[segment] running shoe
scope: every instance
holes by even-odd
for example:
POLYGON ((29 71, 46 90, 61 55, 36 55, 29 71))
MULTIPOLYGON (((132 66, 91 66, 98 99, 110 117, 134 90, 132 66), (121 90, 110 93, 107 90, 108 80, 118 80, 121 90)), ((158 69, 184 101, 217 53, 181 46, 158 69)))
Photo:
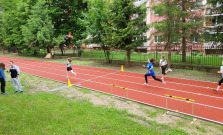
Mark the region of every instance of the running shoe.
POLYGON ((15 93, 18 93, 18 91, 15 91, 15 93))
POLYGON ((25 92, 21 91, 22 94, 25 92))
POLYGON ((7 93, 3 93, 2 95, 9 95, 7 93))
POLYGON ((162 84, 163 82, 166 86, 166 82, 162 81, 162 84))
POLYGON ((168 71, 172 72, 172 71, 169 67, 168 71))
POLYGON ((219 91, 217 89, 212 89, 217 92, 219 91))
POLYGON ((148 83, 143 83, 146 85, 148 85, 148 83))

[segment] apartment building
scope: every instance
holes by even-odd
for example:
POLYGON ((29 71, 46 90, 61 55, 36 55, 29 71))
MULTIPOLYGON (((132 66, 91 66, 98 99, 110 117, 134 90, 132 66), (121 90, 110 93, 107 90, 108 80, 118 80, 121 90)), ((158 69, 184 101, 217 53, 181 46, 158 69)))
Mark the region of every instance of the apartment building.
MULTIPOLYGON (((202 19, 196 19, 186 20, 192 22, 200 21, 204 21, 204 27, 213 27, 213 28, 217 26, 222 25, 222 22, 219 22, 218 19, 223 17, 223 14, 211 12, 210 7, 212 7, 212 8, 220 6, 219 3, 216 5, 207 5, 207 0, 203 0, 196 3, 196 7, 193 9, 191 9, 191 12, 195 14, 198 13, 199 13, 202 19), (211 16, 213 17, 208 17, 211 16)), ((221 43, 210 42, 206 43, 198 36, 191 36, 187 44, 188 48, 189 46, 193 46, 193 49, 197 50, 201 50, 203 51, 212 49, 216 49, 220 47, 223 47, 221 43)), ((142 52, 146 52, 151 51, 158 48, 155 47, 162 42, 160 36, 152 36, 150 35, 157 29, 153 28, 150 28, 146 34, 147 38, 151 36, 151 38, 147 42, 143 44, 143 47, 138 47, 138 49, 142 52)), ((162 18, 157 15, 151 8, 148 8, 147 12, 146 23, 146 24, 150 24, 154 22, 157 22, 162 21, 162 18)), ((135 2, 135 6, 138 6, 142 4, 146 4, 147 8, 152 6, 152 4, 155 4, 159 2, 159 0, 152 0, 154 1, 148 0, 136 0, 135 2)), ((178 43, 182 42, 180 40, 179 38, 179 41, 175 41, 178 43)), ((179 48, 177 49, 180 49, 181 44, 178 44, 179 48)), ((210 31, 210 35, 211 34, 215 31, 210 31)))

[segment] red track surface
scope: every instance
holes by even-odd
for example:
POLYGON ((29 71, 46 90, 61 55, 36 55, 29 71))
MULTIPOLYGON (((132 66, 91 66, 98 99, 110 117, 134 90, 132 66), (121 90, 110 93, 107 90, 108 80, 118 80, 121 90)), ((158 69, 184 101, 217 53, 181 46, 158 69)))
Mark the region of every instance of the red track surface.
MULTIPOLYGON (((195 117, 200 118, 218 123, 223 124, 223 93, 222 88, 219 92, 215 92, 210 88, 216 88, 217 84, 218 83, 206 82, 175 78, 165 77, 166 85, 157 81, 155 81, 151 78, 149 78, 149 86, 144 85, 144 75, 139 73, 124 72, 113 70, 81 66, 74 65, 73 70, 77 73, 76 77, 70 74, 70 80, 72 84, 81 87, 83 87, 111 94, 126 98, 126 90, 114 87, 111 93, 111 88, 110 84, 114 84, 123 87, 128 88, 128 99, 147 104, 163 108, 166 108, 166 99, 165 94, 181 97, 187 98, 195 100, 194 107, 194 113, 195 117), (209 89, 206 87, 210 87, 209 89)), ((67 83, 66 72, 66 65, 64 64, 49 62, 25 59, 0 56, 1 62, 7 63, 7 68, 10 60, 14 60, 15 64, 19 66, 21 71, 30 74, 62 82, 67 83)), ((187 102, 183 100, 179 100, 172 98, 168 98, 168 109, 173 110, 177 110, 180 112, 190 115, 192 114, 192 104, 187 102)), ((147 72, 145 69, 145 73, 147 72)))

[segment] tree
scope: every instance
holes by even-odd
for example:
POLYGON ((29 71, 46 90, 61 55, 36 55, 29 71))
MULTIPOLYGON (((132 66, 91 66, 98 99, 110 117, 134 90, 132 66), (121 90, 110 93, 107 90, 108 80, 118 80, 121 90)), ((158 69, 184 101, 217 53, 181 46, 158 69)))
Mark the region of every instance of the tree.
POLYGON ((52 21, 48 14, 48 11, 45 0, 38 0, 38 1, 33 7, 32 12, 31 10, 32 15, 30 16, 28 21, 27 24, 22 27, 22 33, 24 37, 24 39, 27 45, 29 45, 33 50, 34 48, 34 54, 37 54, 37 50, 39 50, 39 48, 48 48, 49 52, 52 56, 50 49, 52 47, 52 43, 54 36, 53 37, 54 31, 52 21))
POLYGON ((202 20, 202 1, 200 0, 181 0, 180 2, 179 0, 178 7, 182 10, 179 12, 181 12, 180 16, 181 16, 180 22, 180 26, 179 29, 181 33, 182 47, 182 62, 186 62, 186 50, 187 42, 189 42, 192 35, 197 37, 200 38, 199 34, 199 30, 201 30, 203 23, 201 20, 202 20))
POLYGON ((2 51, 3 55, 4 54, 4 50, 3 37, 2 24, 3 24, 2 13, 3 13, 0 6, 0 44, 2 51))
POLYGON ((95 44, 100 45, 100 46, 104 51, 105 57, 108 63, 112 62, 111 61, 109 55, 110 57, 110 45, 104 43, 106 42, 102 39, 102 37, 105 33, 104 29, 103 28, 102 23, 107 24, 108 22, 108 17, 107 13, 108 13, 107 9, 107 5, 106 0, 89 0, 88 3, 88 12, 84 13, 83 12, 84 19, 80 19, 81 23, 86 27, 86 31, 83 33, 83 37, 87 37, 88 38, 79 41, 81 45, 82 43, 89 44, 95 44))
POLYGON ((161 17, 164 18, 159 23, 153 22, 151 25, 151 27, 155 27, 156 29, 157 30, 150 35, 153 36, 161 36, 161 40, 163 45, 164 45, 168 52, 168 68, 172 67, 171 66, 171 59, 172 47, 176 45, 174 43, 179 37, 180 39, 180 32, 178 28, 176 27, 179 27, 179 21, 181 17, 181 9, 176 6, 179 2, 179 0, 175 0, 171 1, 167 0, 160 0, 159 3, 152 5, 152 10, 161 17))
POLYGON ((2 12, 1 14, 2 18, 1 22, 0 31, 2 43, 5 47, 12 48, 10 47, 15 47, 19 50, 17 51, 24 49, 22 48, 27 48, 27 46, 24 41, 21 29, 21 26, 27 23, 28 18, 30 13, 30 10, 33 5, 36 1, 37 0, 31 0, 33 1, 27 0, 1 0, 0 3, 0 8, 2 12))
POLYGON ((108 2, 108 11, 109 11, 108 15, 109 23, 103 23, 103 29, 105 30, 105 34, 101 37, 106 43, 108 45, 115 48, 120 49, 126 50, 127 54, 127 64, 129 68, 130 66, 130 52, 131 50, 143 45, 143 44, 146 40, 147 39, 143 37, 143 33, 144 33, 148 30, 148 26, 142 24, 145 24, 144 20, 146 16, 146 11, 147 9, 143 3, 141 6, 136 7, 134 4, 135 0, 113 0, 110 2, 108 2))
POLYGON ((82 34, 85 29, 85 28, 81 22, 79 21, 80 17, 81 19, 83 18, 82 13, 86 11, 87 9, 87 0, 48 0, 47 4, 49 5, 49 15, 51 16, 53 24, 54 24, 55 34, 56 37, 60 35, 64 35, 64 37, 70 32, 72 33, 73 39, 73 43, 75 43, 76 45, 80 45, 76 43, 77 41, 85 38, 82 34))
POLYGON ((203 32, 203 35, 205 42, 212 42, 216 44, 217 44, 221 45, 217 47, 223 47, 223 14, 223 1, 221 0, 209 0, 207 4, 208 5, 206 9, 206 16, 207 14, 206 21, 206 26, 203 32))

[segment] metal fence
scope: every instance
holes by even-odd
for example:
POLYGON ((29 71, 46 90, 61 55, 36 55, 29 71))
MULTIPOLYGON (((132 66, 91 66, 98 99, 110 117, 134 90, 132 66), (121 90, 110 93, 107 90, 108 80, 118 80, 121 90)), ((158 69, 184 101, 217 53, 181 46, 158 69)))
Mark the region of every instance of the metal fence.
MULTIPOLYGON (((181 46, 174 46, 176 47, 172 47, 172 49, 171 60, 172 64, 188 64, 193 65, 214 66, 220 66, 222 65, 223 57, 223 46, 216 46, 188 46, 186 48, 186 62, 182 62, 182 50, 181 46)), ((153 46, 155 47, 150 47, 150 50, 145 53, 141 53, 140 51, 136 52, 137 51, 132 51, 130 57, 131 57, 131 61, 146 62, 150 58, 154 58, 158 60, 160 59, 163 54, 166 58, 168 61, 168 52, 166 48, 162 46, 153 46)), ((86 58, 105 59, 104 51, 100 50, 83 50, 82 56, 80 57, 86 58)), ((110 59, 112 60, 116 60, 127 61, 126 52, 127 51, 118 50, 114 50, 116 51, 110 51, 110 59)))

